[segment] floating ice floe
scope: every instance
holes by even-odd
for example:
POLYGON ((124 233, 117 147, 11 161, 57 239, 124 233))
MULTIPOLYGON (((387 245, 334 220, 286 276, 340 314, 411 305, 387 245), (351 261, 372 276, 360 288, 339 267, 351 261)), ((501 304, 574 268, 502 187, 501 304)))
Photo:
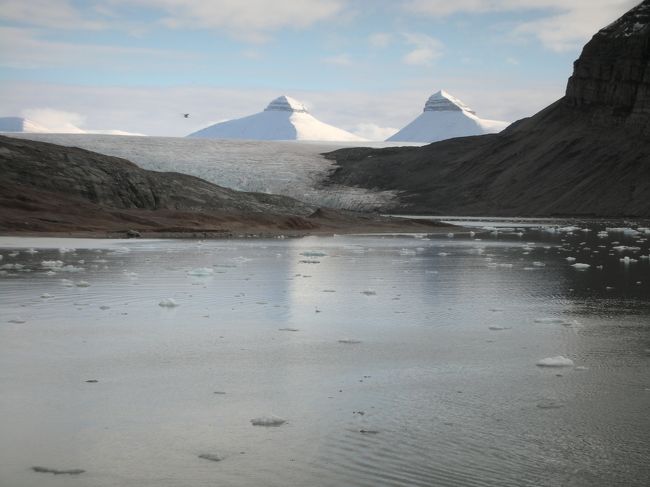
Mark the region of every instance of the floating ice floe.
POLYGON ((61 284, 67 287, 71 287, 74 286, 74 282, 70 280, 66 279, 61 279, 61 284))
POLYGON ((200 277, 211 276, 214 274, 214 270, 210 268, 204 268, 206 267, 202 268, 196 268, 190 271, 188 271, 188 275, 200 277))
POLYGON ((582 263, 577 263, 570 265, 577 270, 585 270, 591 267, 590 264, 582 263))
POLYGON ((441 256, 449 256, 450 254, 451 253, 443 252, 439 252, 438 255, 441 256))
POLYGON ((620 261, 621 262, 625 264, 636 263, 637 261, 638 260, 628 257, 630 256, 626 256, 623 258, 619 259, 620 261))
POLYGON ((556 356, 554 357, 550 357, 539 360, 535 365, 542 367, 570 367, 574 366, 574 362, 570 359, 562 356, 556 356))
POLYGON ((615 250, 621 252, 628 250, 631 251, 640 251, 641 249, 640 247, 621 245, 619 245, 617 246, 612 247, 612 250, 615 250))
POLYGON ((271 415, 269 416, 263 416, 251 419, 250 421, 253 426, 278 427, 287 422, 286 420, 276 416, 271 415))
POLYGON ((72 248, 67 248, 63 247, 58 249, 59 253, 63 254, 67 253, 71 253, 76 251, 76 249, 72 248))
POLYGON ((307 257, 320 257, 327 256, 327 254, 323 252, 319 251, 304 251, 306 252, 302 252, 300 255, 307 257))
POLYGON ((300 259, 299 263, 308 264, 320 264, 320 261, 316 260, 312 260, 305 259, 301 260, 300 259))
POLYGON ((360 293, 363 294, 367 296, 373 296, 377 294, 376 291, 372 290, 365 290, 360 293))
POLYGON ((75 286, 80 287, 89 287, 90 285, 90 283, 82 280, 75 283, 75 286))
POLYGON ((496 331, 506 330, 510 328, 496 325, 492 325, 488 327, 489 330, 496 331))
POLYGON ((615 233, 621 233, 625 235, 631 236, 640 235, 640 232, 632 228, 628 227, 615 227, 613 228, 606 228, 607 233, 608 232, 615 233))
POLYGON ((544 317, 542 318, 537 318, 533 321, 536 323, 547 324, 563 324, 566 320, 562 318, 550 317, 544 317))
POLYGON ((40 297, 44 299, 52 298, 53 296, 51 294, 47 293, 43 293, 40 297))
POLYGON ((8 320, 9 323, 16 324, 23 324, 27 321, 22 318, 18 317, 16 318, 15 318, 8 320))
POLYGON ((283 327, 285 328, 279 328, 279 331, 286 331, 293 332, 297 332, 300 330, 296 328, 287 327, 283 327))
POLYGON ((66 272, 75 273, 79 272, 83 272, 86 270, 82 267, 78 267, 73 265, 67 265, 59 268, 57 269, 61 271, 66 272))
POLYGON ((157 304, 162 307, 166 307, 170 308, 175 307, 180 305, 172 298, 164 298, 157 304))
POLYGON ((220 455, 208 453, 203 453, 205 454, 199 454, 198 457, 199 458, 207 460, 214 462, 219 462, 221 461, 225 458, 221 456, 220 455))
POLYGON ((569 262, 575 262, 576 260, 576 258, 574 257, 566 257, 566 260, 569 262))
POLYGON ((49 269, 55 269, 60 268, 62 267, 64 263, 62 261, 58 260, 45 260, 41 262, 41 266, 44 268, 49 269))
POLYGON ((341 339, 337 341, 339 342, 337 343, 346 344, 358 344, 362 342, 360 340, 352 339, 341 339))

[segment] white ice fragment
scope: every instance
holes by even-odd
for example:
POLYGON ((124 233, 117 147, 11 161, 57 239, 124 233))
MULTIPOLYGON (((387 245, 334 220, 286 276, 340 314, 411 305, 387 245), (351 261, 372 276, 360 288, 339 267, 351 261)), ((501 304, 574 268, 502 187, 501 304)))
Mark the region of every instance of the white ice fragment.
POLYGON ((576 263, 571 266, 573 267, 577 270, 585 270, 591 267, 589 264, 583 263, 576 263))
POLYGON ((280 426, 288 421, 274 415, 268 416, 263 416, 251 419, 250 421, 252 425, 256 426, 275 427, 280 426))
POLYGON ((492 325, 487 328, 490 330, 495 331, 499 331, 508 329, 510 328, 496 325, 492 325))
POLYGON ((561 356, 557 356, 553 357, 550 357, 539 360, 535 365, 542 367, 570 367, 574 365, 574 363, 571 359, 561 356))
POLYGON ((454 237, 454 233, 448 233, 447 236, 448 238, 452 238, 454 237))
POLYGON ((580 230, 580 228, 576 226, 568 226, 566 227, 562 227, 557 229, 558 232, 569 233, 571 233, 580 230))
POLYGON ((566 257, 566 260, 569 262, 575 262, 576 260, 576 258, 574 257, 566 257))
POLYGON ((43 293, 40 297, 44 299, 52 298, 53 296, 51 294, 47 293, 43 293))
POLYGON ((327 255, 326 253, 319 251, 306 251, 300 254, 301 255, 307 257, 322 257, 327 255))
POLYGON ((82 280, 75 283, 76 286, 79 287, 89 287, 90 285, 90 283, 82 280))
POLYGON ((164 298, 158 303, 160 307, 165 307, 172 308, 180 305, 172 298, 164 298))
POLYGON ((444 256, 442 257, 450 255, 449 253, 445 252, 439 252, 438 255, 440 256, 444 256))
POLYGON ((549 317, 546 317, 542 318, 537 318, 533 321, 536 323, 549 324, 561 324, 565 322, 565 320, 561 318, 549 317))
POLYGON ((82 267, 77 267, 73 265, 68 265, 58 268, 60 271, 74 273, 80 272, 84 272, 86 270, 82 267))
POLYGON ((546 264, 545 264, 541 262, 535 261, 532 265, 536 267, 545 267, 546 264))
POLYGON ((188 275, 202 277, 207 276, 211 276, 214 274, 214 270, 210 268, 196 268, 188 272, 188 275))
POLYGON ((61 284, 67 287, 71 287, 75 285, 74 284, 73 281, 66 279, 61 279, 61 284))
POLYGON ((77 250, 73 248, 67 248, 63 247, 58 249, 59 253, 63 254, 68 253, 74 252, 77 250))
POLYGON ((61 268, 62 267, 64 263, 62 261, 58 260, 45 260, 41 262, 41 266, 44 268, 51 269, 61 268))

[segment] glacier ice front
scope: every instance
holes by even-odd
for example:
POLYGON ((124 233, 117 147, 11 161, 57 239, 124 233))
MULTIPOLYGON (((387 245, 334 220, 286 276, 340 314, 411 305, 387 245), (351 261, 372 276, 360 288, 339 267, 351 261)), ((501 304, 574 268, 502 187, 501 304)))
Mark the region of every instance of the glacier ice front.
POLYGON ((304 104, 290 97, 283 95, 271 101, 264 111, 241 118, 217 123, 187 136, 197 138, 230 139, 267 140, 297 140, 320 141, 364 141, 364 139, 346 131, 320 121, 310 114, 304 104))
POLYGON ((480 119, 473 110, 463 102, 443 90, 442 89, 429 97, 424 106, 423 112, 415 119, 394 135, 387 139, 387 141, 416 142, 434 142, 451 138, 486 134, 499 132, 508 126, 508 122, 480 119))

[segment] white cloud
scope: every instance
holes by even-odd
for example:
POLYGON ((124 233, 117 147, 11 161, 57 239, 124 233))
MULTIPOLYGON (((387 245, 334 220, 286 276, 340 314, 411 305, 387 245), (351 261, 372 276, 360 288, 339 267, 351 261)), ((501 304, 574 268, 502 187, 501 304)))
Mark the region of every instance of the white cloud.
POLYGON ((415 48, 405 55, 402 59, 404 63, 414 65, 430 65, 433 61, 441 56, 443 52, 443 44, 438 40, 425 34, 417 33, 404 33, 403 36, 406 43, 414 47, 415 48))
POLYGON ((374 123, 358 123, 357 125, 349 129, 353 133, 361 137, 370 141, 383 141, 398 132, 399 129, 391 127, 382 127, 374 123))
POLYGON ((323 59, 324 62, 331 64, 342 66, 350 66, 354 63, 352 59, 347 53, 343 53, 338 55, 329 57, 323 59))
POLYGON ((386 33, 376 33, 368 36, 368 41, 371 46, 377 48, 382 48, 387 47, 391 43, 393 39, 393 35, 386 33))
POLYGON ((12 47, 0 50, 0 66, 31 69, 44 67, 91 66, 114 70, 129 66, 148 67, 158 66, 167 69, 171 69, 170 60, 176 64, 185 62, 196 56, 179 51, 91 44, 80 44, 69 42, 54 41, 43 38, 38 30, 26 28, 0 27, 0 45, 12 47))
POLYGON ((53 132, 60 133, 86 133, 79 126, 85 122, 85 117, 77 113, 49 108, 30 108, 22 110, 22 116, 48 129, 53 132))
POLYGON ((302 29, 308 27, 317 22, 330 19, 342 12, 346 0, 277 0, 273 1, 263 0, 148 0, 110 0, 115 4, 134 4, 150 8, 161 12, 160 22, 170 28, 211 29, 223 31, 236 38, 252 42, 265 42, 272 32, 285 28, 302 29))
POLYGON ((545 47, 557 51, 569 50, 580 46, 598 30, 605 26, 637 4, 640 0, 453 0, 411 0, 404 4, 404 8, 408 11, 437 18, 443 18, 456 13, 478 14, 490 12, 525 11, 535 11, 543 16, 537 20, 522 22, 515 27, 514 34, 536 37, 545 47))
POLYGON ((35 26, 59 29, 99 29, 105 27, 104 21, 87 18, 67 0, 0 0, 0 19, 5 21, 22 23, 35 26))

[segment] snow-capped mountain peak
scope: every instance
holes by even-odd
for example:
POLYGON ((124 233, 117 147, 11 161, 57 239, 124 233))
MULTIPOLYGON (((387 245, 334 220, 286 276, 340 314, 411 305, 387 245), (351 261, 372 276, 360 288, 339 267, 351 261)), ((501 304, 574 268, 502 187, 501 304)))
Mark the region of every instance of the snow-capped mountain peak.
POLYGON ((266 111, 281 111, 290 112, 305 113, 309 113, 305 105, 298 101, 290 97, 283 95, 271 101, 265 110, 266 111))
POLYGON ((49 133, 51 130, 31 120, 21 117, 0 117, 0 132, 17 133, 49 133))
POLYGON ((320 121, 310 114, 304 104, 292 98, 283 95, 271 101, 265 110, 242 118, 220 122, 188 135, 190 137, 221 139, 278 140, 338 141, 364 141, 364 139, 346 131, 320 121))
POLYGON ((472 114, 476 113, 462 101, 443 90, 440 90, 429 97, 424 106, 424 112, 431 111, 465 111, 472 114))
POLYGON ((486 134, 499 132, 508 126, 508 122, 480 119, 471 108, 459 99, 441 89, 429 97, 424 106, 424 110, 420 115, 394 135, 386 140, 388 141, 411 142, 434 142, 451 138, 486 134))

